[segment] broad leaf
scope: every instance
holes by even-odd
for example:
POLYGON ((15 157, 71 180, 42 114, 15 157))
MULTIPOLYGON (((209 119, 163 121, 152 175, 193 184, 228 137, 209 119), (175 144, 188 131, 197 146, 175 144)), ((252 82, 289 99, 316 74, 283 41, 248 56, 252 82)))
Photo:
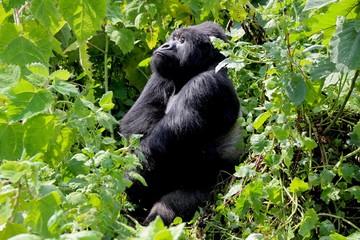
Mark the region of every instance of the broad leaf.
POLYGON ((134 44, 135 38, 132 31, 129 30, 124 28, 120 28, 116 26, 112 25, 107 25, 106 30, 107 34, 109 35, 111 40, 115 42, 116 46, 117 44, 121 50, 124 54, 129 53, 134 48, 134 44))
POLYGON ((23 148, 23 139, 24 129, 22 124, 17 122, 16 122, 12 124, 10 124, 0 123, 0 160, 5 159, 11 160, 15 160, 21 157, 23 148))
POLYGON ((51 34, 55 35, 65 23, 60 17, 60 16, 56 7, 56 2, 51 0, 35 0, 31 1, 30 9, 34 16, 51 34))
POLYGON ((104 22, 104 18, 106 14, 106 0, 73 0, 69 1, 65 0, 59 0, 59 8, 60 12, 65 20, 69 23, 72 29, 77 37, 77 40, 81 45, 97 31, 104 22))
POLYGON ((15 65, 0 65, 0 93, 1 93, 5 94, 7 90, 11 88, 14 84, 15 85, 20 78, 21 71, 19 67, 15 65))
POLYGON ((306 86, 305 82, 301 76, 293 74, 291 74, 290 76, 289 74, 289 79, 285 80, 286 84, 285 90, 286 92, 286 94, 293 103, 297 106, 298 106, 305 100, 306 94, 306 86))
POLYGON ((37 62, 41 63, 45 65, 48 65, 48 61, 47 59, 43 54, 38 47, 29 40, 23 37, 18 37, 11 42, 4 52, 3 57, 4 62, 14 64, 21 66, 35 62, 37 62))
POLYGON ((360 30, 358 26, 360 25, 360 20, 353 20, 349 21, 344 18, 338 17, 336 31, 332 38, 330 42, 331 50, 331 61, 338 65, 341 64, 345 65, 347 68, 355 70, 360 67, 360 30))
POLYGON ((51 93, 47 91, 43 90, 38 90, 34 88, 31 84, 25 81, 21 81, 11 89, 11 94, 9 98, 11 102, 8 109, 8 115, 11 120, 15 121, 23 119, 29 118, 39 113, 47 110, 52 106, 53 100, 51 93))

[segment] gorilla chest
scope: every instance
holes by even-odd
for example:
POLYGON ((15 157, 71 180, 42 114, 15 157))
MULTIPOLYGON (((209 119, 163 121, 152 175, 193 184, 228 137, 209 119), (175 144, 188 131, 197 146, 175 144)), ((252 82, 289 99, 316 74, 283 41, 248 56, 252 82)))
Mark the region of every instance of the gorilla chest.
POLYGON ((178 94, 173 93, 170 97, 167 103, 166 107, 165 114, 169 114, 168 113, 171 109, 176 101, 178 97, 178 94))

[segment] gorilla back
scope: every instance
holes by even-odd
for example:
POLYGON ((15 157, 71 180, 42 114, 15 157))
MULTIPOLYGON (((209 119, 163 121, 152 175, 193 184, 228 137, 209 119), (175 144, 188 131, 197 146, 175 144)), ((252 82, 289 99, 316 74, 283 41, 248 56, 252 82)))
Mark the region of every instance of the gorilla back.
POLYGON ((224 58, 218 50, 214 48, 210 40, 211 36, 226 40, 225 33, 219 25, 211 22, 206 22, 198 25, 176 30, 172 33, 167 42, 154 51, 151 62, 152 75, 138 99, 121 121, 120 130, 123 135, 127 137, 133 134, 142 134, 141 145, 141 150, 145 158, 143 162, 143 168, 137 171, 147 180, 148 188, 136 182, 128 191, 129 199, 141 206, 135 214, 138 218, 144 217, 145 224, 153 220, 158 215, 162 218, 165 224, 169 225, 176 216, 182 217, 184 221, 190 220, 197 209, 205 200, 214 185, 221 170, 232 170, 239 157, 240 153, 236 146, 237 142, 240 138, 240 130, 236 123, 240 108, 238 97, 225 69, 215 72, 216 65, 224 58), (148 214, 147 209, 151 209, 148 214))

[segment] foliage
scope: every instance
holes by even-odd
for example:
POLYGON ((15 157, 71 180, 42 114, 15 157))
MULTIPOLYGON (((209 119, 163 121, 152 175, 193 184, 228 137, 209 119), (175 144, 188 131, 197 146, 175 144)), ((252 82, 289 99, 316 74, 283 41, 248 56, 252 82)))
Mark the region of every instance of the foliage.
POLYGON ((358 0, 322 1, 270 1, 266 4, 254 7, 247 1, 114 0, 55 0, 20 0, 14 1, 2 0, 0 7, 0 239, 185 239, 189 238, 226 239, 354 239, 360 238, 360 153, 360 86, 359 81, 360 57, 360 4, 358 0), (125 141, 117 132, 117 122, 132 104, 148 78, 151 52, 177 27, 199 23, 206 20, 214 20, 227 27, 229 39, 227 43, 214 39, 214 44, 228 57, 216 68, 227 67, 242 102, 242 115, 238 122, 243 128, 246 150, 229 184, 225 184, 226 189, 217 193, 215 206, 209 205, 187 226, 178 219, 170 228, 164 226, 159 217, 147 227, 142 227, 128 216, 133 207, 126 199, 125 189, 131 185, 126 175, 145 181, 133 171, 141 162, 136 155, 140 135, 125 141))

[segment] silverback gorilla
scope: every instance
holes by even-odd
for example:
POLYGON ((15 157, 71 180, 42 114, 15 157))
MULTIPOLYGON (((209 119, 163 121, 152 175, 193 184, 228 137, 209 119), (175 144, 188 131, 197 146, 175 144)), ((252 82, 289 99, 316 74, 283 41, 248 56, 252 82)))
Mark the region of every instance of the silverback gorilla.
POLYGON ((198 208, 207 198, 212 188, 216 183, 220 170, 232 170, 239 157, 240 152, 236 146, 240 136, 240 131, 236 124, 240 107, 238 98, 232 83, 228 78, 226 68, 215 73, 215 67, 224 57, 211 43, 210 36, 226 40, 224 30, 217 24, 210 22, 206 22, 198 25, 176 30, 170 36, 166 43, 153 52, 151 63, 152 75, 138 99, 121 121, 120 128, 121 133, 127 138, 132 134, 142 134, 141 145, 141 150, 144 156, 143 167, 137 171, 145 178, 148 186, 145 187, 138 183, 134 183, 127 193, 131 201, 141 206, 136 216, 147 224, 159 215, 168 226, 177 215, 186 221, 191 219, 198 208), (145 209, 151 209, 149 213, 145 209))

